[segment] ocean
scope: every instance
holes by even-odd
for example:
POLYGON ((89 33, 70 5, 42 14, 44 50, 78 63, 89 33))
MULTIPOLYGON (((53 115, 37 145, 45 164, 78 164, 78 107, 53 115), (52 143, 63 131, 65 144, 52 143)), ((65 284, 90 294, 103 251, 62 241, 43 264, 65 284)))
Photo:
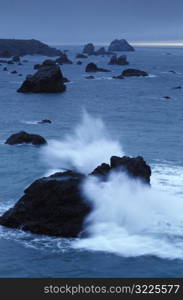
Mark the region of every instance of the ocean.
POLYGON ((182 135, 183 121, 183 89, 175 89, 179 86, 183 86, 183 47, 136 47, 136 52, 126 52, 130 66, 107 65, 110 57, 92 56, 83 60, 83 65, 77 65, 75 54, 82 51, 82 46, 61 46, 61 50, 68 49, 67 54, 74 64, 60 66, 64 76, 70 78, 65 94, 22 94, 16 92, 27 74, 34 73, 33 65, 47 59, 42 56, 27 56, 23 58, 29 60, 21 65, 8 65, 8 72, 2 70, 4 66, 0 67, 0 215, 15 204, 22 195, 25 188, 35 180, 62 168, 65 156, 69 166, 88 172, 102 162, 108 162, 111 155, 143 156, 152 169, 151 188, 147 190, 140 182, 135 182, 123 175, 113 174, 105 187, 98 181, 87 181, 83 187, 86 198, 94 203, 94 209, 89 218, 89 237, 81 239, 65 239, 36 235, 17 230, 0 227, 0 277, 183 277, 183 163, 182 157, 183 141, 182 135), (49 145, 41 148, 30 145, 21 145, 11 146, 3 144, 11 134, 21 130, 41 135, 47 139, 49 145), (128 67, 135 68, 148 72, 149 77, 133 77, 122 80, 112 79, 113 75, 118 75, 128 67), (95 62, 99 66, 111 70, 111 72, 94 74, 95 79, 90 80, 86 79, 85 67, 88 62, 95 62), (37 124, 42 119, 51 119, 53 124, 37 124), (14 69, 23 75, 11 74, 14 69))

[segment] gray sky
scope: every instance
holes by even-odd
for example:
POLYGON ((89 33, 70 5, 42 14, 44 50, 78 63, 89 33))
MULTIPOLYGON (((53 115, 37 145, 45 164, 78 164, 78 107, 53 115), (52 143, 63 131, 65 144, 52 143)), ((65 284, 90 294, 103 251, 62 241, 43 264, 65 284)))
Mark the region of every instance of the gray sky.
POLYGON ((116 38, 125 38, 130 41, 178 41, 183 42, 183 0, 51 0, 0 0, 0 38, 35 38, 51 44, 78 44, 87 42, 102 43, 107 43, 116 38))

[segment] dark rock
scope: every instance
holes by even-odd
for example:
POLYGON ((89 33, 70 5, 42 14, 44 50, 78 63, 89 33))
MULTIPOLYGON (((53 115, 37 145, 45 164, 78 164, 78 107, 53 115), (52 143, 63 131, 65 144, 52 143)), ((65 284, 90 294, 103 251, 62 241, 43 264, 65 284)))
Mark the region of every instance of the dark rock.
POLYGON ((130 63, 127 61, 127 57, 128 56, 124 55, 117 57, 117 55, 113 55, 110 60, 108 64, 111 65, 127 65, 130 63))
POLYGON ((21 72, 19 75, 18 73, 18 76, 22 76, 21 72))
POLYGON ((93 44, 91 43, 89 43, 85 45, 83 49, 83 53, 85 53, 89 55, 93 55, 95 51, 95 48, 93 44))
POLYGON ((61 55, 60 56, 60 57, 55 60, 56 63, 61 64, 72 64, 73 62, 72 61, 68 59, 67 55, 65 53, 61 55))
POLYGON ((124 79, 124 76, 121 74, 117 76, 114 76, 111 78, 116 79, 124 79))
POLYGON ((88 58, 88 56, 81 53, 78 53, 76 56, 77 59, 81 59, 88 58))
POLYGON ((15 63, 11 60, 7 61, 7 64, 13 64, 15 63))
POLYGON ((105 69, 101 68, 98 68, 96 64, 92 63, 89 63, 86 67, 85 71, 88 72, 110 72, 110 70, 105 69))
POLYGON ((81 65, 83 63, 81 61, 77 61, 76 63, 77 65, 81 65))
POLYGON ((47 45, 46 44, 34 39, 29 40, 9 39, 0 39, 0 57, 5 57, 18 56, 29 55, 38 54, 48 56, 58 56, 62 53, 59 49, 52 48, 47 45))
POLYGON ((177 74, 177 72, 173 70, 168 71, 173 74, 177 74))
POLYGON ((91 75, 89 76, 84 77, 87 79, 95 79, 95 77, 91 75))
POLYGON ((33 68, 36 70, 38 70, 40 68, 41 64, 35 64, 33 68))
POLYGON ((125 77, 138 76, 136 77, 141 76, 148 76, 148 73, 140 70, 134 69, 127 69, 123 71, 122 74, 124 77, 125 77))
POLYGON ((107 175, 111 169, 110 165, 105 163, 103 163, 95 169, 94 170, 91 174, 92 175, 100 175, 104 176, 102 175, 107 175))
POLYGON ((51 124, 52 122, 52 121, 48 119, 44 119, 40 121, 37 122, 40 124, 47 124, 45 123, 51 124))
POLYGON ((70 81, 67 77, 63 77, 64 84, 65 83, 70 82, 70 81))
POLYGON ((17 90, 17 92, 28 93, 60 93, 64 92, 66 88, 64 84, 64 79, 61 71, 59 66, 51 60, 47 60, 43 62, 43 63, 39 68, 37 72, 33 75, 28 75, 26 79, 23 83, 21 87, 17 90))
POLYGON ((182 86, 176 86, 178 87, 174 87, 173 89, 182 89, 182 86))
POLYGON ((7 63, 8 61, 9 60, 0 59, 0 63, 7 63))
POLYGON ((18 64, 19 66, 23 65, 20 61, 18 64))
POLYGON ((10 73, 14 74, 17 74, 17 71, 15 70, 10 73))
POLYGON ((149 184, 150 184, 151 169, 149 165, 147 165, 143 158, 143 157, 140 156, 135 158, 131 158, 126 156, 122 157, 112 156, 110 160, 110 165, 112 169, 116 169, 116 168, 120 171, 125 171, 127 172, 129 176, 131 176, 135 178, 139 178, 145 182, 149 184))
POLYGON ((13 145, 18 144, 26 143, 30 143, 34 145, 42 145, 47 143, 45 139, 39 135, 35 134, 30 134, 26 132, 22 131, 15 134, 13 134, 6 140, 5 144, 13 145))
POLYGON ((171 99, 171 97, 169 96, 164 96, 163 98, 167 99, 171 99))
MULTIPOLYGON (((86 176, 72 171, 68 171, 64 172, 60 172, 48 177, 41 178, 32 183, 24 192, 23 197, 11 208, 0 217, 0 224, 12 228, 20 228, 24 231, 30 231, 32 233, 71 238, 69 237, 78 237, 84 229, 83 225, 85 218, 92 210, 91 204, 85 200, 80 188, 81 185, 86 176)), ((133 158, 127 157, 111 157, 111 165, 103 164, 95 169, 90 176, 100 176, 101 179, 107 180, 107 176, 111 170, 116 169, 122 172, 128 172, 129 176, 140 178, 149 185, 151 172, 150 167, 146 164, 142 157, 133 158)))
POLYGON ((3 71, 8 71, 7 67, 5 67, 4 66, 3 71))
POLYGON ((20 62, 20 57, 18 56, 14 56, 12 59, 13 62, 20 62))
POLYGON ((24 58, 23 62, 26 63, 29 61, 25 59, 24 58))
POLYGON ((105 47, 102 47, 100 48, 92 54, 94 54, 94 55, 98 56, 99 55, 103 56, 108 55, 114 55, 114 53, 110 51, 106 51, 105 47))
POLYGON ((125 39, 121 39, 121 40, 116 39, 114 40, 113 40, 108 48, 108 51, 134 51, 134 49, 125 39))

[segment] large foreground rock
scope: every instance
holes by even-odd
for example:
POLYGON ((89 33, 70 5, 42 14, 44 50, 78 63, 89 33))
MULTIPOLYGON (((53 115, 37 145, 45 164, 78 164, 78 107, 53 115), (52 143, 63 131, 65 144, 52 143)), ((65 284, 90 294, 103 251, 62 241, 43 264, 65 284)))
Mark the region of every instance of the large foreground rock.
POLYGON ((108 51, 134 51, 134 48, 124 39, 119 39, 121 40, 116 39, 112 41, 108 48, 108 51))
POLYGON ((96 64, 92 63, 89 63, 86 67, 85 71, 88 72, 109 72, 111 71, 103 68, 99 68, 96 64))
POLYGON ((64 92, 66 88, 64 84, 64 79, 61 71, 59 66, 54 62, 50 60, 47 60, 43 62, 43 64, 38 67, 38 71, 33 75, 28 75, 26 79, 23 83, 21 87, 17 90, 17 92, 26 93, 60 93, 64 92))
MULTIPOLYGON (((67 172, 56 173, 51 176, 42 178, 37 180, 26 189, 22 198, 0 218, 0 224, 12 228, 19 228, 25 231, 29 231, 33 233, 64 237, 76 237, 80 235, 84 229, 83 225, 86 216, 90 213, 92 209, 91 205, 85 200, 80 188, 82 183, 86 176, 72 171, 65 171, 67 172)), ((111 160, 110 164, 103 164, 97 167, 89 176, 100 176, 101 180, 107 180, 107 176, 111 170, 117 169, 120 172, 126 172, 133 177, 142 179, 146 184, 150 184, 151 169, 145 162, 142 157, 131 158, 129 157, 117 157, 113 156, 111 160)), ((115 199, 111 199, 111 201, 115 201, 115 199)))
POLYGON ((0 57, 5 57, 18 56, 29 55, 38 54, 48 56, 58 56, 62 53, 60 50, 50 47, 46 44, 34 39, 29 40, 11 39, 0 39, 0 57))
POLYGON ((26 143, 30 144, 30 143, 34 145, 43 145, 47 143, 45 139, 41 136, 36 134, 30 134, 26 132, 22 131, 15 134, 13 134, 6 140, 5 144, 13 145, 18 144, 26 143))

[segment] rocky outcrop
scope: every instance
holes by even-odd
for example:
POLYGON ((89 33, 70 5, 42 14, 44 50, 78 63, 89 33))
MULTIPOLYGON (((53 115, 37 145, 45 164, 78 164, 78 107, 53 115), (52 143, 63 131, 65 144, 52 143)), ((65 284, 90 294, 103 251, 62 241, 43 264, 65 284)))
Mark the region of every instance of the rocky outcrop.
POLYGON ((117 55, 113 55, 110 60, 108 64, 111 65, 127 65, 130 63, 127 61, 127 57, 128 56, 124 55, 117 57, 117 55))
POLYGON ((65 53, 61 54, 63 55, 59 55, 61 56, 55 60, 55 62, 61 65, 64 64, 72 64, 73 62, 69 59, 65 53))
POLYGON ((84 77, 87 79, 95 79, 95 77, 91 75, 89 76, 84 77))
POLYGON ((85 71, 88 72, 109 72, 111 71, 103 68, 98 68, 96 64, 92 63, 89 63, 86 67, 85 71))
POLYGON ((46 44, 34 39, 29 40, 11 39, 0 39, 0 57, 4 57, 19 56, 29 55, 38 54, 48 56, 58 56, 62 54, 60 50, 53 48, 50 47, 46 44))
POLYGON ((82 62, 81 61, 77 61, 76 64, 78 65, 82 65, 82 62))
POLYGON ((20 63, 20 57, 18 56, 14 56, 12 59, 13 63, 14 62, 20 63))
MULTIPOLYGON (((21 230, 28 231, 38 234, 43 234, 52 236, 67 237, 78 237, 82 232, 84 228, 83 226, 85 218, 92 210, 91 204, 87 201, 85 201, 83 194, 81 191, 81 185, 86 176, 82 174, 71 171, 67 171, 65 172, 55 173, 54 175, 36 180, 25 190, 23 195, 14 207, 10 208, 4 215, 0 217, 0 225, 2 225, 13 228, 21 228, 21 230)), ((117 170, 120 172, 127 172, 132 177, 139 178, 149 185, 151 173, 151 170, 142 157, 131 158, 129 157, 115 157, 111 157, 110 165, 106 164, 103 164, 97 167, 89 176, 99 176, 103 180, 107 180, 107 176, 111 170, 117 170)))
POLYGON ((66 88, 64 84, 64 79, 61 71, 59 66, 54 62, 50 60, 47 60, 43 62, 43 63, 38 69, 38 71, 33 75, 28 75, 26 79, 23 83, 21 87, 17 90, 17 92, 26 93, 60 93, 64 92, 66 88))
POLYGON ((111 78, 116 79, 124 79, 124 77, 121 73, 120 75, 114 76, 111 78))
POLYGON ((95 51, 95 48, 93 44, 91 43, 89 43, 85 45, 83 49, 83 53, 85 53, 89 55, 93 55, 95 51))
POLYGON ((18 144, 26 143, 30 144, 30 143, 34 145, 42 145, 47 143, 45 139, 39 135, 35 134, 30 134, 26 132, 22 131, 11 135, 6 141, 5 144, 13 145, 18 144))
POLYGON ((122 72, 122 76, 126 77, 130 77, 134 76, 138 77, 139 76, 148 76, 148 73, 147 72, 135 69, 127 69, 122 72))
POLYGON ((77 59, 83 59, 88 58, 88 56, 81 53, 78 53, 76 56, 77 59))
POLYGON ((134 51, 134 48, 124 39, 119 39, 121 40, 116 39, 112 41, 108 48, 108 51, 134 51))
POLYGON ((52 121, 48 119, 44 119, 40 121, 37 122, 40 124, 51 124, 52 122, 52 121))

